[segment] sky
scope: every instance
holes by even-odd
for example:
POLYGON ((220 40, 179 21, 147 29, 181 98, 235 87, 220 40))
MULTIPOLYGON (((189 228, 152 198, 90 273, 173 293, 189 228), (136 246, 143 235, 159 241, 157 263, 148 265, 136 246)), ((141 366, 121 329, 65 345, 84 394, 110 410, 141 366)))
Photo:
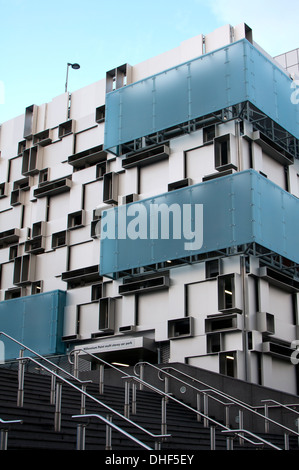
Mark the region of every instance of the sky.
POLYGON ((298 19, 299 15, 299 0, 153 0, 149 1, 135 0, 0 0, 0 124, 24 113, 26 107, 33 104, 40 105, 63 93, 65 89, 67 63, 80 63, 80 70, 69 69, 69 92, 74 91, 104 78, 107 71, 125 63, 134 65, 180 45, 182 41, 201 34, 207 34, 226 24, 234 26, 244 22, 253 29, 253 39, 271 55, 275 56, 299 47, 298 19))

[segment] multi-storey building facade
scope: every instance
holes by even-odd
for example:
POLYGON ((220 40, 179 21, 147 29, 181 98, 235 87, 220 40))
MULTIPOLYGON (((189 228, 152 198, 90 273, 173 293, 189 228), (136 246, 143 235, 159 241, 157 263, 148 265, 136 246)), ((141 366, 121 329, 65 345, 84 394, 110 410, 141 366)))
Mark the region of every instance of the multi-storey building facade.
MULTIPOLYGON (((294 82, 287 71, 253 42, 251 28, 242 24, 235 27, 226 26, 206 36, 200 35, 181 44, 178 48, 134 66, 126 64, 109 71, 104 79, 77 91, 60 95, 47 104, 28 106, 24 114, 1 125, 0 191, 0 252, 1 276, 0 329, 44 355, 62 353, 77 348, 86 348, 109 362, 133 364, 142 359, 152 362, 182 362, 266 386, 297 393, 296 343, 298 337, 298 232, 299 194, 298 165, 299 113, 294 82)), ((2 352, 6 359, 16 358, 17 351, 3 337, 2 352)))

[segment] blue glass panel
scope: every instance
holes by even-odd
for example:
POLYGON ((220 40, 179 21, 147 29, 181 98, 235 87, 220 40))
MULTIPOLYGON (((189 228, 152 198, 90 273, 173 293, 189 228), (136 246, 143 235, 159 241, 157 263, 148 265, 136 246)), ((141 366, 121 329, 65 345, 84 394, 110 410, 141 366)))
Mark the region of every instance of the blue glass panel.
POLYGON ((291 86, 293 81, 269 59, 245 39, 203 56, 107 94, 106 98, 105 149, 112 149, 119 145, 133 140, 209 114, 229 106, 244 102, 249 101, 268 116, 297 138, 299 138, 299 104, 292 104, 291 97, 294 90, 291 86))
MULTIPOLYGON (((41 355, 46 355, 62 353, 66 350, 61 340, 63 328, 63 317, 66 298, 66 292, 62 291, 54 291, 45 293, 8 300, 0 302, 0 331, 7 334, 41 355)), ((0 339, 5 344, 5 360, 13 359, 19 356, 20 347, 1 334, 0 339)))
POLYGON ((299 254, 297 238, 299 231, 299 200, 253 170, 248 170, 195 185, 106 211, 112 221, 116 221, 115 238, 107 238, 104 228, 106 219, 104 215, 102 221, 100 274, 113 277, 114 273, 175 259, 183 258, 193 255, 255 242, 299 264, 299 254), (162 233, 162 218, 160 221, 158 236, 154 237, 151 231, 155 220, 152 206, 167 209, 163 212, 163 223, 168 222, 170 228, 164 239, 162 233), (180 236, 176 236, 178 225, 173 224, 173 220, 180 220, 180 236), (184 211, 188 204, 192 206, 189 219, 184 211), (196 212, 195 206, 202 207, 202 212, 196 212), (189 235, 189 231, 193 232, 193 239, 189 235), (176 213, 177 218, 168 216, 176 213))

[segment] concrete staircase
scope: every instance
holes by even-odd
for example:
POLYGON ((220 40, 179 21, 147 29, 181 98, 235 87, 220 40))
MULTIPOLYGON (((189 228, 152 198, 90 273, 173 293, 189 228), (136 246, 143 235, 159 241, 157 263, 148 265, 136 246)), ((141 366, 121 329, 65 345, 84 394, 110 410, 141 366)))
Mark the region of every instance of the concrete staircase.
MULTIPOLYGON (((38 373, 26 372, 24 386, 24 407, 17 407, 18 374, 16 370, 0 367, 0 419, 5 420, 16 420, 21 419, 24 423, 11 425, 8 434, 8 450, 76 450, 76 442, 77 424, 82 422, 71 417, 80 414, 80 394, 64 383, 62 387, 62 398, 61 431, 54 431, 54 416, 55 406, 50 403, 50 388, 51 378, 47 375, 38 373)), ((161 449, 167 451, 186 451, 210 450, 210 430, 197 421, 195 414, 176 403, 170 401, 167 405, 167 433, 171 434, 170 438, 162 442, 161 449)), ((153 392, 137 390, 137 411, 135 415, 130 414, 130 419, 155 434, 161 434, 161 397, 153 392)), ((98 384, 88 384, 86 391, 91 395, 105 403, 120 413, 124 414, 124 388, 112 385, 105 385, 104 394, 99 395, 98 384)), ((105 450, 106 434, 106 425, 93 417, 86 428, 86 450, 105 450)), ((115 415, 112 422, 154 449, 155 440, 115 415)), ((139 446, 115 430, 112 430, 112 449, 116 451, 142 450, 139 446)), ((106 417, 107 411, 104 407, 86 398, 86 413, 96 413, 106 417)), ((216 432, 216 450, 226 450, 226 438, 219 428, 216 432)), ((278 435, 271 435, 267 434, 264 438, 283 448, 283 437, 278 435)), ((234 449, 248 449, 248 445, 240 446, 238 437, 234 441, 234 449)), ((290 444, 297 447, 297 439, 291 439, 290 444)))

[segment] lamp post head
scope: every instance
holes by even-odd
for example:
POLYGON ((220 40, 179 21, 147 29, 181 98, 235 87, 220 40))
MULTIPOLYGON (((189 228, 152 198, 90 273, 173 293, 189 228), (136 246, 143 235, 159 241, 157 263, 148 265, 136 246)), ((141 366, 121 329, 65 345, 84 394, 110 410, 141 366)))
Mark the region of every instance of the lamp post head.
POLYGON ((80 65, 78 63, 74 63, 72 64, 68 63, 68 65, 70 65, 73 69, 78 70, 76 69, 80 69, 80 65))
POLYGON ((66 79, 65 88, 65 92, 67 92, 68 82, 68 72, 70 65, 73 69, 77 70, 80 69, 80 65, 77 63, 67 63, 67 68, 66 79))

